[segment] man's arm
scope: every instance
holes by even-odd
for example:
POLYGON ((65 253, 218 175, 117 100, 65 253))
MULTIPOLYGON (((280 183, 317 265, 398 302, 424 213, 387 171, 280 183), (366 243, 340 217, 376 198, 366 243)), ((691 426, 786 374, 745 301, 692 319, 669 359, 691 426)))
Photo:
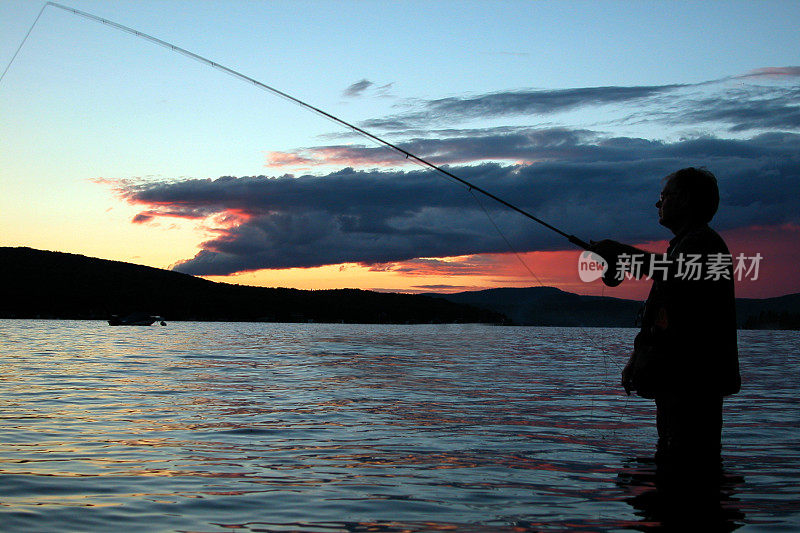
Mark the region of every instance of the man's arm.
POLYGON ((590 241, 591 246, 590 250, 603 258, 608 264, 610 270, 616 270, 620 257, 625 256, 631 258, 635 257, 641 267, 636 269, 631 272, 636 278, 640 278, 650 272, 651 267, 655 254, 617 241, 606 239, 598 242, 590 241))

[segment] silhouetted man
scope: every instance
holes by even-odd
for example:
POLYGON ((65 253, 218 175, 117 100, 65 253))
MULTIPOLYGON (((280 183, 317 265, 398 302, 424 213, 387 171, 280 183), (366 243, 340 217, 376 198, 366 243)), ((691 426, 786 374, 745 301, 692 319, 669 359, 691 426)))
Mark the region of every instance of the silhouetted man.
POLYGON ((633 353, 622 374, 622 384, 628 393, 635 389, 640 396, 655 399, 657 410, 658 445, 655 459, 661 466, 698 468, 719 468, 723 397, 738 392, 741 384, 738 361, 733 277, 731 256, 722 238, 708 226, 719 205, 719 194, 716 179, 707 169, 686 168, 669 175, 657 203, 659 222, 674 234, 666 254, 653 254, 610 240, 593 243, 593 251, 635 277, 648 276, 654 280, 645 306, 641 330, 636 336, 633 353))

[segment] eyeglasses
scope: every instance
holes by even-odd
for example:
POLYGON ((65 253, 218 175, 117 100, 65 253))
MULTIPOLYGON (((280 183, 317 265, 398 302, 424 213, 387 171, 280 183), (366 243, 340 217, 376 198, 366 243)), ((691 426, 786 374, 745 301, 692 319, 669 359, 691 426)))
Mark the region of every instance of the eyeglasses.
POLYGON ((673 192, 669 192, 665 194, 663 191, 659 196, 660 200, 661 201, 665 200, 663 199, 677 196, 677 193, 673 192))

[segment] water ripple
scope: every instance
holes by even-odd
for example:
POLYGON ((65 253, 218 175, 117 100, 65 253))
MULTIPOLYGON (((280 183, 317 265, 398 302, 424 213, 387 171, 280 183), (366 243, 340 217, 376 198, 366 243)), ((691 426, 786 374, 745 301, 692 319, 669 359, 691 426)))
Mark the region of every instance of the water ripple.
MULTIPOLYGON (((106 530, 110 527, 151 531, 506 531, 647 529, 654 518, 645 509, 656 485, 652 466, 635 458, 650 455, 655 437, 652 402, 624 396, 615 385, 634 330, 468 326, 390 326, 175 323, 166 328, 110 328, 94 322, 1 321, 3 348, 0 366, 0 516, 4 531, 106 530)), ((796 372, 800 338, 795 332, 740 332, 745 390, 726 404, 724 495, 714 503, 728 530, 747 525, 796 529, 800 524, 796 480, 800 471, 797 405, 800 389, 796 372)))

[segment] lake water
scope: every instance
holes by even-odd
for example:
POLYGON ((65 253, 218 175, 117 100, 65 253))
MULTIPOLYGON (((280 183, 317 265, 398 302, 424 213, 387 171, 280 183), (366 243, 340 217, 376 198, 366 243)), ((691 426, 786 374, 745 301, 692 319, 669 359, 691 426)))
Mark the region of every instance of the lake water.
MULTIPOLYGON (((110 327, 97 321, 0 321, 0 531, 309 531, 313 532, 643 530, 679 519, 680 508, 663 507, 650 461, 656 437, 653 402, 625 395, 616 383, 635 331, 628 329, 537 328, 460 325, 389 326, 297 324, 171 323, 166 327, 110 327)), ((724 478, 709 509, 719 530, 800 530, 800 333, 744 330, 739 334, 744 391, 725 402, 724 478)))

